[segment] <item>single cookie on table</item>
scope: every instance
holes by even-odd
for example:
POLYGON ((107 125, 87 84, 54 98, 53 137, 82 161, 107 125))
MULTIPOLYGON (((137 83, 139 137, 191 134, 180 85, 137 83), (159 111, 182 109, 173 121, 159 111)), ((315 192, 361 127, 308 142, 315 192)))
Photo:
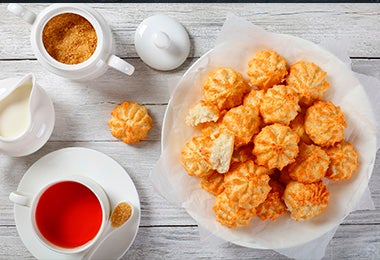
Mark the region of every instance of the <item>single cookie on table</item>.
POLYGON ((108 124, 111 129, 111 134, 115 137, 119 139, 128 144, 131 143, 137 143, 146 138, 150 129, 152 128, 153 121, 148 112, 145 106, 139 104, 135 102, 126 101, 121 104, 117 106, 112 110, 111 114, 112 118, 109 120, 108 124))
POLYGON ((311 183, 302 183, 293 181, 287 184, 283 195, 283 199, 286 205, 288 210, 290 211, 291 217, 297 221, 303 221, 311 219, 321 214, 327 207, 330 194, 324 182, 322 181, 311 183))
POLYGON ((350 179, 353 173, 357 170, 359 166, 358 161, 358 154, 353 145, 345 141, 336 144, 335 145, 325 149, 325 150, 331 161, 325 177, 334 181, 341 180, 346 180, 350 179))
POLYGON ((253 58, 249 61, 247 74, 249 78, 249 84, 252 86, 256 86, 260 89, 266 90, 274 85, 280 84, 284 81, 287 74, 287 70, 286 59, 273 50, 263 50, 256 53, 253 58))
POLYGON ((320 147, 315 145, 309 145, 302 143, 298 146, 300 151, 296 158, 295 162, 287 166, 290 177, 295 180, 299 182, 306 183, 310 183, 320 181, 325 175, 328 168, 329 168, 330 158, 326 152, 320 147))
POLYGON ((297 155, 299 151, 298 144, 300 137, 292 131, 289 127, 276 123, 262 128, 258 135, 255 136, 254 141, 254 146, 253 153, 256 157, 256 162, 260 165, 262 165, 270 169, 276 168, 281 170, 290 163, 294 162, 297 155))
POLYGON ((266 91, 261 99, 260 106, 260 113, 262 117, 265 124, 282 123, 280 124, 288 125, 297 115, 300 110, 300 107, 298 103, 299 99, 298 95, 291 86, 280 85, 276 85, 266 91))
POLYGON ((241 105, 243 100, 243 96, 251 90, 251 89, 245 81, 241 73, 236 71, 231 68, 219 68, 210 72, 203 86, 203 93, 205 98, 208 103, 211 103, 216 105, 220 111, 232 108, 233 107, 241 105))
POLYGON ((311 62, 300 61, 290 66, 289 74, 285 82, 289 85, 294 86, 297 92, 300 96, 300 103, 304 105, 309 106, 313 103, 313 101, 322 99, 323 95, 330 85, 326 79, 327 73, 324 71, 317 65, 311 62))
POLYGON ((314 143, 323 147, 331 146, 338 142, 342 141, 344 138, 344 131, 347 125, 345 121, 345 114, 341 111, 339 106, 335 106, 332 102, 328 101, 316 101, 313 105, 308 108, 306 112, 305 119, 304 127, 307 134, 314 143))

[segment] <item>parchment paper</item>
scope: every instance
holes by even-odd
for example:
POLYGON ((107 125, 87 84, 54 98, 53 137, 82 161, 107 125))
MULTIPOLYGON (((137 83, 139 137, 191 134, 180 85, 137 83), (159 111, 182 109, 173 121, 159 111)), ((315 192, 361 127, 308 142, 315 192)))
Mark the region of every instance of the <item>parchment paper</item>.
POLYGON ((169 201, 184 208, 199 223, 201 239, 209 241, 209 246, 218 246, 221 241, 227 241, 240 245, 253 248, 273 249, 280 253, 293 258, 319 259, 324 256, 325 249, 339 225, 350 212, 357 209, 374 209, 368 188, 368 181, 372 173, 378 145, 379 119, 377 115, 380 110, 377 100, 380 85, 377 79, 360 74, 354 74, 350 69, 350 60, 345 49, 340 47, 338 42, 324 42, 325 48, 299 38, 288 35, 270 33, 236 16, 229 14, 214 49, 203 56, 190 68, 177 85, 172 94, 165 117, 162 132, 162 153, 150 176, 151 180, 156 191, 169 201), (229 66, 246 75, 248 61, 257 50, 273 48, 287 59, 288 65, 300 60, 313 61, 328 73, 328 80, 331 85, 325 96, 325 100, 330 100, 339 105, 345 114, 348 126, 345 133, 345 139, 354 144, 359 153, 360 168, 349 181, 334 182, 326 180, 330 193, 329 206, 321 215, 308 221, 296 222, 287 215, 281 217, 275 221, 261 221, 258 217, 253 218, 249 226, 229 229, 216 222, 213 210, 214 197, 200 188, 199 179, 188 176, 181 164, 180 153, 186 141, 199 133, 195 129, 184 125, 184 118, 189 108, 202 98, 201 88, 207 74, 211 70, 218 67, 229 66), (336 56, 325 50, 336 52, 336 56), (219 238, 214 240, 210 234, 219 238))

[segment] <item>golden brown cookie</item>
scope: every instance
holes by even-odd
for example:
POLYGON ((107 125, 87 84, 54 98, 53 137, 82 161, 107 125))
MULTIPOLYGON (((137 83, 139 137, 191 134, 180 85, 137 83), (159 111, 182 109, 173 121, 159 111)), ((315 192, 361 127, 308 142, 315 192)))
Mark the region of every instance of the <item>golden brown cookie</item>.
POLYGON ((314 100, 322 99, 324 92, 328 89, 330 85, 326 79, 327 73, 324 71, 317 65, 311 62, 300 61, 290 66, 289 74, 286 80, 287 85, 295 86, 296 92, 300 94, 300 102, 307 106, 311 105, 314 100))
POLYGON ((221 174, 216 171, 215 170, 212 174, 206 177, 202 178, 200 182, 201 188, 202 188, 215 196, 219 194, 224 191, 224 174, 221 174))
POLYGON ((226 193, 223 192, 216 196, 215 203, 213 209, 215 213, 217 221, 223 225, 229 228, 235 228, 239 226, 245 226, 249 225, 250 221, 255 215, 255 208, 240 208, 236 202, 232 202, 228 197, 226 193))
POLYGON ((288 172, 291 178, 299 182, 306 183, 310 183, 320 181, 325 175, 330 163, 330 158, 324 150, 318 146, 314 145, 307 145, 302 142, 299 146, 300 151, 296 159, 292 164, 288 165, 288 172))
POLYGON ((181 153, 181 161, 183 166, 187 172, 191 176, 195 176, 201 178, 206 177, 212 174, 213 172, 212 166, 210 162, 205 158, 204 154, 204 150, 211 146, 212 141, 210 137, 206 136, 197 136, 188 141, 187 141, 181 153))
POLYGON ((326 185, 321 181, 307 184, 293 181, 286 186, 283 196, 286 205, 291 214, 291 217, 297 221, 301 221, 308 220, 319 215, 324 211, 328 204, 329 196, 330 195, 326 185))
POLYGON ((280 216, 285 214, 287 210, 286 206, 282 198, 283 192, 284 192, 284 188, 279 182, 272 179, 269 182, 271 189, 265 201, 259 205, 256 209, 256 215, 259 217, 263 220, 269 219, 274 220, 278 218, 280 216))
POLYGON ((238 203, 238 206, 242 208, 255 208, 265 200, 271 188, 268 183, 270 179, 268 175, 269 171, 267 168, 260 166, 256 165, 252 160, 241 163, 237 163, 231 166, 230 170, 226 175, 225 173, 224 182, 225 188, 224 193, 226 193, 229 199, 234 202, 238 203))
POLYGON ((223 127, 234 134, 235 138, 235 145, 236 147, 247 144, 250 142, 254 134, 258 133, 260 129, 261 121, 259 114, 258 109, 253 107, 242 105, 231 109, 227 112, 223 118, 222 123, 223 127))
POLYGON ((298 103, 299 99, 298 94, 293 91, 292 87, 283 85, 276 85, 267 90, 267 91, 261 99, 260 106, 260 113, 262 117, 265 124, 279 123, 287 125, 295 118, 300 110, 300 107, 298 103))
POLYGON ((245 96, 243 100, 243 105, 245 106, 249 106, 254 107, 258 109, 259 109, 262 97, 264 96, 264 91, 262 90, 257 90, 253 89, 246 95, 245 96))
POLYGON ((243 100, 243 96, 250 91, 250 87, 248 85, 245 81, 241 73, 235 71, 231 68, 219 68, 210 72, 207 79, 204 84, 203 89, 203 93, 205 98, 208 103, 211 103, 216 105, 220 111, 241 105, 243 100))
POLYGON ((277 123, 264 127, 260 132, 254 139, 254 146, 253 153, 256 157, 256 162, 260 165, 262 165, 270 169, 277 168, 281 170, 287 165, 293 162, 298 154, 299 150, 298 148, 299 136, 292 131, 289 127, 277 123))
POLYGON ((291 121, 289 125, 292 130, 299 136, 301 141, 306 144, 310 144, 314 143, 312 141, 306 133, 305 130, 304 125, 304 121, 305 113, 301 112, 295 117, 295 119, 291 121))
POLYGON ((345 141, 341 141, 343 142, 338 143, 331 147, 324 149, 330 158, 331 162, 328 169, 325 177, 332 180, 346 180, 350 179, 352 175, 359 167, 358 162, 358 154, 353 145, 345 141))
POLYGON ((340 107, 336 106, 330 101, 317 101, 310 107, 306 111, 304 127, 307 134, 314 143, 319 145, 325 147, 333 145, 338 142, 342 141, 344 137, 344 130, 347 125, 345 121, 345 117, 343 112, 341 112, 340 107))
POLYGON ((246 145, 238 147, 235 149, 232 155, 231 161, 234 162, 245 162, 249 160, 253 160, 254 158, 253 153, 252 155, 253 146, 253 142, 252 144, 251 142, 246 145))
POLYGON ((213 169, 221 173, 225 173, 229 170, 231 159, 234 149, 234 135, 228 131, 221 131, 209 144, 209 146, 203 147, 202 153, 205 159, 209 162, 213 169))
POLYGON ((202 123, 211 122, 215 122, 219 119, 220 113, 216 105, 209 103, 208 103, 203 100, 201 100, 192 107, 189 109, 188 114, 187 114, 185 119, 185 123, 190 126, 196 126, 202 123))
POLYGON ((247 74, 249 78, 249 82, 251 86, 256 86, 261 89, 266 90, 274 85, 279 84, 283 82, 287 74, 287 69, 286 62, 285 58, 279 55, 276 51, 272 50, 263 50, 256 53, 253 58, 249 61, 247 74))
POLYGON ((146 138, 150 129, 151 129, 153 123, 152 119, 149 115, 146 107, 135 102, 126 101, 121 104, 117 106, 112 110, 111 114, 112 118, 109 120, 108 124, 111 129, 111 134, 115 137, 119 139, 128 144, 131 143, 137 143, 146 138))

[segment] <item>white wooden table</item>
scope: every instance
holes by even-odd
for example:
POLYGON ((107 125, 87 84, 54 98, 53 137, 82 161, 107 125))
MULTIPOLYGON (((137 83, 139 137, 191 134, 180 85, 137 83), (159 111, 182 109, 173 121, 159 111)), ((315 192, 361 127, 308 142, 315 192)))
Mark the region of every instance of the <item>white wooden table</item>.
MULTIPOLYGON (((33 258, 21 241, 16 230, 13 213, 13 205, 8 199, 9 192, 15 190, 25 171, 39 158, 55 150, 67 147, 85 147, 95 149, 112 157, 128 171, 136 186, 140 197, 142 214, 139 232, 133 245, 123 258, 128 259, 195 259, 199 258, 232 259, 281 259, 285 257, 271 250, 256 250, 225 243, 216 248, 200 242, 196 223, 184 210, 171 205, 155 193, 148 178, 149 174, 160 154, 160 136, 163 117, 169 97, 168 84, 182 75, 193 62, 208 50, 212 48, 228 12, 232 10, 236 14, 270 31, 289 34, 307 39, 317 43, 326 38, 348 38, 350 42, 349 54, 351 58, 353 70, 380 78, 380 4, 166 4, 90 4, 106 18, 113 30, 116 43, 116 54, 125 59, 136 67, 135 75, 129 77, 111 69, 104 75, 95 81, 78 83, 63 79, 45 70, 35 59, 30 44, 30 25, 6 11, 6 4, 0 4, 0 78, 25 75, 28 71, 34 73, 40 85, 44 87, 54 102, 56 113, 56 123, 54 131, 48 143, 36 153, 22 158, 13 158, 0 154, 0 259, 33 258), (149 16, 159 13, 167 14, 179 20, 189 32, 192 46, 189 58, 180 68, 169 72, 160 72, 147 67, 136 54, 133 43, 134 32, 141 21, 149 16), (131 147, 111 137, 107 124, 112 107, 125 100, 132 100, 146 105, 155 122, 147 140, 131 147)), ((380 259, 380 151, 369 186, 377 209, 373 211, 358 211, 349 215, 341 225, 327 248, 325 258, 330 259, 351 258, 380 259)), ((49 4, 25 4, 25 6, 38 13, 49 4)))

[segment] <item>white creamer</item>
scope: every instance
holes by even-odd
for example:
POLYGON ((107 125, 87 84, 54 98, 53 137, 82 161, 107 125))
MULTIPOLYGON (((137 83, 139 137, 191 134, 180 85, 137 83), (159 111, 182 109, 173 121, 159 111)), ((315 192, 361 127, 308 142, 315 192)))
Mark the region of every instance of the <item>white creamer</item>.
POLYGON ((26 131, 25 130, 29 127, 30 119, 29 100, 32 88, 32 82, 25 82, 16 89, 8 96, 4 99, 0 101, 0 136, 7 138, 16 138, 26 131))
POLYGON ((20 78, 9 78, 0 80, 0 154, 4 154, 17 157, 30 154, 41 148, 48 140, 53 130, 55 121, 55 113, 53 104, 44 89, 37 84, 33 74, 28 74, 20 78))

